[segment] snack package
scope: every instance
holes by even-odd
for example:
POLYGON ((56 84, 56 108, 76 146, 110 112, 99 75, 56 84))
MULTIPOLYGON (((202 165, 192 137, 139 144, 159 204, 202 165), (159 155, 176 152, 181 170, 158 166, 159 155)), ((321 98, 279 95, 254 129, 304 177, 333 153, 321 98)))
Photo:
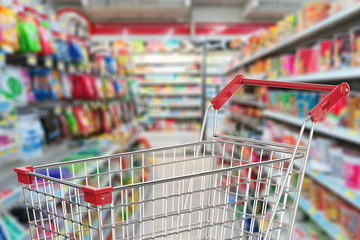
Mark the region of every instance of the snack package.
POLYGON ((344 68, 351 67, 351 46, 349 33, 345 32, 343 33, 335 34, 334 39, 334 68, 338 69, 340 68, 344 68))
POLYGON ((35 23, 35 19, 29 16, 20 15, 18 19, 18 29, 20 46, 19 51, 22 52, 30 52, 37 53, 41 51, 42 49, 38 29, 35 23))
POLYGON ((42 21, 41 22, 37 24, 38 30, 41 46, 41 51, 38 53, 42 54, 47 55, 53 54, 56 50, 56 47, 54 39, 51 33, 49 21, 42 21))
POLYGON ((81 135, 88 135, 90 132, 91 128, 89 120, 86 115, 83 107, 81 106, 74 106, 73 108, 73 112, 77 122, 81 135))
POLYGON ((11 53, 19 49, 18 35, 17 22, 16 14, 13 9, 3 6, 0 5, 0 49, 2 49, 6 51, 11 53))
POLYGON ((68 74, 60 72, 59 74, 61 86, 61 89, 63 98, 67 99, 71 99, 72 97, 72 83, 71 78, 68 74))
POLYGON ((51 80, 52 76, 51 75, 51 71, 47 69, 31 69, 30 73, 32 80, 32 86, 33 90, 36 100, 41 101, 48 99, 51 97, 51 80))
POLYGON ((62 99, 62 90, 61 86, 60 73, 57 71, 52 71, 51 76, 50 88, 51 100, 57 100, 62 99))
POLYGON ((74 136, 78 136, 79 134, 79 130, 77 121, 73 112, 71 108, 72 107, 68 107, 64 109, 63 113, 68 125, 72 135, 74 136))
POLYGON ((49 113, 41 117, 41 119, 42 125, 45 131, 45 135, 47 144, 57 143, 57 142, 61 141, 62 137, 61 132, 61 127, 58 118, 53 113, 49 113))
POLYGON ((84 74, 80 74, 76 75, 73 75, 72 78, 72 94, 73 98, 80 99, 88 99, 86 100, 94 99, 95 95, 95 90, 93 87, 92 81, 90 77, 88 75, 84 74))

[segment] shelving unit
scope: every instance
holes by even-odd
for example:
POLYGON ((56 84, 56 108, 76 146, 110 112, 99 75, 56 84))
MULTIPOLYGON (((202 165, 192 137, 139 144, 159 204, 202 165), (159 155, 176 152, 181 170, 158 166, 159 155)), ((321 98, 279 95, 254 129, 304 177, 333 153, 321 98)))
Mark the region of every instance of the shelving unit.
MULTIPOLYGON (((336 127, 336 131, 329 131, 332 130, 328 127, 324 126, 324 124, 320 123, 318 123, 315 129, 315 134, 316 132, 330 137, 335 138, 356 144, 360 144, 360 134, 356 131, 341 127, 336 127)), ((264 116, 295 126, 301 126, 304 120, 296 117, 284 114, 279 113, 272 111, 268 110, 264 111, 264 116)), ((309 124, 306 128, 310 128, 309 124)))
POLYGON ((332 33, 336 30, 338 31, 343 27, 348 28, 347 22, 348 23, 352 21, 353 26, 357 17, 360 13, 360 5, 356 5, 332 16, 309 28, 293 36, 286 39, 272 47, 258 52, 251 57, 243 60, 231 67, 226 73, 227 75, 236 71, 240 68, 245 66, 259 59, 272 55, 276 54, 282 51, 292 50, 301 45, 312 43, 332 33))
MULTIPOLYGON (((356 17, 360 14, 360 4, 357 4, 327 18, 303 31, 272 45, 272 46, 254 53, 246 58, 239 59, 232 65, 228 69, 224 74, 232 78, 240 70, 246 69, 249 66, 259 60, 263 60, 272 56, 276 57, 282 54, 289 53, 293 53, 297 48, 313 45, 319 40, 333 36, 333 34, 348 30, 350 28, 360 24, 360 20, 356 17)), ((359 90, 356 82, 360 77, 360 71, 358 67, 352 68, 344 68, 323 72, 287 77, 280 77, 272 80, 295 82, 308 82, 326 84, 337 84, 344 81, 349 81, 353 91, 359 90)), ((306 176, 310 178, 358 210, 360 209, 360 191, 349 188, 344 181, 327 174, 313 170, 309 165, 305 172, 306 176)), ((340 225, 327 220, 322 211, 320 211, 307 200, 301 196, 300 198, 299 207, 302 210, 328 234, 330 238, 338 240, 344 240, 349 239, 340 225)), ((344 127, 333 126, 329 123, 324 122, 316 123, 315 133, 319 134, 331 139, 336 139, 353 145, 360 146, 360 132, 344 127)), ((240 104, 246 106, 261 108, 263 117, 279 122, 290 127, 300 127, 303 123, 304 119, 278 112, 266 110, 266 104, 255 102, 250 99, 241 99, 234 96, 230 100, 230 104, 240 104)), ((267 78, 266 74, 259 73, 255 76, 245 75, 245 77, 257 79, 263 79, 267 78)), ((246 122, 244 116, 238 116, 234 113, 229 116, 241 121, 246 122)), ((234 131, 234 128, 226 127, 226 131, 234 131)), ((249 129, 254 128, 249 123, 249 129)), ((307 129, 311 128, 309 123, 307 129)))
POLYGON ((309 201, 303 198, 300 198, 299 202, 299 206, 303 211, 307 213, 307 215, 325 231, 332 239, 337 240, 349 240, 349 239, 345 234, 339 225, 334 223, 327 220, 323 214, 323 213, 318 210, 313 206, 311 204, 309 201))

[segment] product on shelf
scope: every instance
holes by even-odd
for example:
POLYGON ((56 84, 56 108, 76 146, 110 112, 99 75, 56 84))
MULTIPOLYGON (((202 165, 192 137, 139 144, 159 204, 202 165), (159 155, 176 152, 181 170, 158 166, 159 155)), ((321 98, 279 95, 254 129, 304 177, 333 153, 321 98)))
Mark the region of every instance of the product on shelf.
MULTIPOLYGON (((27 114, 25 115, 20 115, 18 118, 18 129, 19 135, 21 142, 22 148, 21 158, 24 160, 31 159, 42 156, 43 153, 44 139, 45 134, 38 115, 32 114, 27 114)), ((52 136, 46 135, 50 138, 52 136)), ((50 131, 52 129, 47 129, 50 131)), ((50 134, 50 132, 47 133, 50 134)))
POLYGON ((0 49, 2 49, 8 52, 13 52, 19 49, 18 35, 17 20, 17 19, 15 11, 9 7, 1 6, 0 4, 0 49))
POLYGON ((351 49, 350 36, 348 32, 343 32, 345 33, 339 33, 334 35, 334 67, 335 69, 347 67, 351 67, 351 49))
POLYGON ((349 118, 349 127, 357 131, 360 130, 360 98, 359 96, 355 96, 353 97, 352 97, 348 100, 349 102, 348 110, 349 118))
POLYGON ((281 71, 281 76, 284 77, 292 76, 294 73, 294 66, 295 56, 292 54, 283 54, 285 55, 281 55, 280 59, 281 65, 280 67, 281 71))
POLYGON ((360 27, 358 26, 357 26, 350 29, 350 37, 352 57, 351 64, 352 67, 356 67, 360 66, 360 27))
POLYGON ((320 72, 325 72, 330 71, 333 65, 332 61, 333 57, 333 43, 332 39, 326 39, 324 40, 320 40, 317 45, 317 46, 319 53, 319 64, 318 62, 320 72))
POLYGON ((28 52, 39 53, 42 49, 40 38, 37 26, 36 25, 36 21, 37 21, 34 17, 21 14, 18 21, 18 27, 19 39, 20 47, 19 51, 25 53, 23 52, 28 52))
POLYGON ((341 222, 344 230, 347 235, 350 239, 358 239, 359 235, 359 226, 360 216, 359 212, 355 210, 355 209, 344 202, 342 202, 341 207, 341 222))

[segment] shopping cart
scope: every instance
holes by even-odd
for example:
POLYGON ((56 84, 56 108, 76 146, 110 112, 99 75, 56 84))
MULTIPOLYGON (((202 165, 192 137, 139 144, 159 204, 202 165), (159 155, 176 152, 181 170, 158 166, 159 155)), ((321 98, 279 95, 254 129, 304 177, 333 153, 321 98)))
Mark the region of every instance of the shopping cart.
POLYGON ((191 143, 58 163, 35 166, 20 167, 15 169, 23 190, 32 239, 219 239, 290 239, 292 233, 310 145, 314 130, 315 123, 321 120, 327 111, 349 93, 349 86, 345 82, 337 86, 247 79, 239 75, 216 96, 205 113, 199 141, 191 143), (332 91, 311 110, 303 123, 296 144, 292 145, 217 134, 217 116, 219 108, 243 85, 254 85, 322 91, 332 91), (205 124, 210 110, 214 110, 213 137, 209 140, 203 140, 205 124), (311 123, 309 136, 305 139, 304 131, 310 119, 311 123), (308 142, 304 145, 300 144, 304 139, 308 142))

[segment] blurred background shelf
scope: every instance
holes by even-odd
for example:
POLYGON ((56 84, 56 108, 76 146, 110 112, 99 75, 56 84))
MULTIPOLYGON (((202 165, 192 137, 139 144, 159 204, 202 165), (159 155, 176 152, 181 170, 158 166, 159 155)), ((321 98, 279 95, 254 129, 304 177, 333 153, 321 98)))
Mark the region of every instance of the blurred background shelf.
POLYGON ((304 198, 300 197, 299 203, 299 207, 308 214, 308 215, 314 222, 318 224, 318 226, 324 230, 328 235, 331 239, 338 240, 350 240, 341 228, 341 226, 332 222, 328 221, 324 216, 322 212, 319 211, 316 207, 312 206, 310 202, 304 198))
POLYGON ((355 21, 360 12, 360 5, 355 5, 354 7, 341 11, 341 12, 329 17, 324 20, 305 30, 279 43, 274 46, 262 51, 258 52, 251 57, 243 60, 229 69, 227 74, 229 74, 248 64, 252 63, 258 59, 265 57, 269 55, 278 53, 281 51, 287 51, 293 49, 298 46, 313 43, 317 40, 321 39, 325 36, 329 35, 335 31, 339 32, 341 28, 346 29, 350 26, 346 24, 350 21, 353 26, 355 21))
MULTIPOLYGON (((360 133, 356 131, 342 127, 336 127, 336 131, 331 131, 331 128, 329 127, 324 126, 322 123, 318 123, 315 129, 315 133, 320 133, 330 137, 339 139, 347 141, 356 144, 360 145, 360 133)), ((301 119, 293 116, 280 113, 272 111, 268 110, 264 111, 264 116, 279 121, 296 126, 301 126, 303 123, 304 119, 301 119)), ((306 128, 310 128, 309 124, 306 128)))

